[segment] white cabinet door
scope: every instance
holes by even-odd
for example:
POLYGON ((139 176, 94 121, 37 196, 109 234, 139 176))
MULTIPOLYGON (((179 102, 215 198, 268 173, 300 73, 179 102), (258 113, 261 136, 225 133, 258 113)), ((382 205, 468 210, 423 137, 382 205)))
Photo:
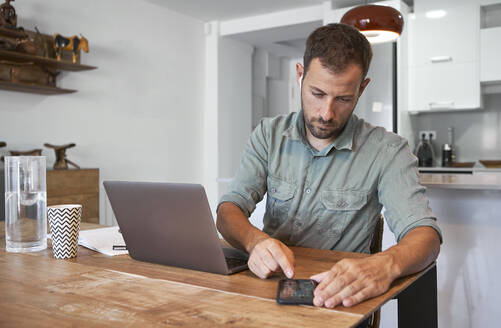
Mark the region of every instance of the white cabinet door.
POLYGON ((411 66, 418 66, 442 62, 461 63, 465 62, 478 61, 478 47, 474 46, 478 44, 480 24, 479 5, 462 5, 464 6, 444 8, 445 16, 438 18, 426 18, 428 12, 417 12, 413 21, 413 36, 411 40, 413 51, 411 62, 411 66))
POLYGON ((456 5, 441 6, 442 1, 435 1, 424 9, 419 7, 419 3, 416 4, 415 18, 409 22, 410 41, 409 68, 409 112, 474 109, 481 107, 480 71, 479 55, 480 35, 480 7, 476 2, 468 3, 461 2, 456 5), (427 18, 428 11, 442 9, 446 12, 442 18, 427 18))
POLYGON ((501 81, 501 27, 494 28, 482 29, 480 33, 480 73, 481 71, 480 78, 481 82, 496 82, 501 81))
POLYGON ((479 78, 478 62, 471 62, 458 64, 444 63, 437 65, 427 65, 413 68, 411 75, 411 106, 409 110, 414 112, 440 110, 457 110, 477 108, 481 107, 481 96, 479 78))

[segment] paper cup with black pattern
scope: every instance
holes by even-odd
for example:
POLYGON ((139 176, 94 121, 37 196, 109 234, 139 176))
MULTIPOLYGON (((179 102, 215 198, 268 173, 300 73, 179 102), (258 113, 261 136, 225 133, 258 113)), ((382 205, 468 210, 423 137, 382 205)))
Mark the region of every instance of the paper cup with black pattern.
POLYGON ((47 207, 48 213, 49 226, 51 234, 53 254, 55 259, 64 259, 73 258, 77 256, 79 230, 80 230, 80 224, 82 213, 82 206, 77 204, 69 204, 67 205, 56 205, 47 207))

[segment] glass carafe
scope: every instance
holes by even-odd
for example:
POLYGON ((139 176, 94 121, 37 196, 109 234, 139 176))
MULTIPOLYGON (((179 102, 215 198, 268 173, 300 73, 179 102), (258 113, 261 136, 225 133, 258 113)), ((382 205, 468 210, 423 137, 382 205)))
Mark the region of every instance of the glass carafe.
POLYGON ((5 156, 5 218, 6 250, 10 252, 30 252, 39 251, 47 248, 47 244, 46 237, 47 233, 46 202, 46 160, 44 156, 5 156))

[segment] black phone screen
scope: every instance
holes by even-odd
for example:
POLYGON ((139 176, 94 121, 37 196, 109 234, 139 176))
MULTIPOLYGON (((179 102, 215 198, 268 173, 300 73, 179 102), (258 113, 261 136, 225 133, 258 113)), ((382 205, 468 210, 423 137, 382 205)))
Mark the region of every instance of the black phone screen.
POLYGON ((277 299, 277 303, 282 304, 298 304, 313 305, 314 290, 318 284, 316 281, 308 279, 281 279, 278 284, 277 299))

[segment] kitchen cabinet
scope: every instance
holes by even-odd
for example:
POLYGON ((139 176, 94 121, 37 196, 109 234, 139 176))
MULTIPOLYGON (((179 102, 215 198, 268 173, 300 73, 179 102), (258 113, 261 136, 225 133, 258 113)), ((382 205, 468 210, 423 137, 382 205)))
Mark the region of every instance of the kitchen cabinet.
POLYGON ((411 70, 410 75, 411 79, 410 100, 414 107, 418 111, 423 111, 463 109, 475 108, 480 106, 480 100, 481 88, 479 80, 479 75, 478 62, 465 62, 467 63, 448 64, 435 66, 431 65, 426 65, 415 67, 411 70))
POLYGON ((480 30, 480 81, 489 83, 496 82, 501 82, 501 62, 500 58, 501 48, 501 27, 494 27, 480 30))
POLYGON ((415 7, 415 16, 409 20, 410 45, 409 60, 409 111, 417 113, 424 111, 441 111, 481 108, 480 68, 479 57, 480 6, 476 3, 472 4, 464 3, 442 7, 440 1, 435 1, 432 6, 419 7, 419 2, 415 7), (438 18, 428 18, 427 13, 432 10, 445 10, 445 16, 438 18))

